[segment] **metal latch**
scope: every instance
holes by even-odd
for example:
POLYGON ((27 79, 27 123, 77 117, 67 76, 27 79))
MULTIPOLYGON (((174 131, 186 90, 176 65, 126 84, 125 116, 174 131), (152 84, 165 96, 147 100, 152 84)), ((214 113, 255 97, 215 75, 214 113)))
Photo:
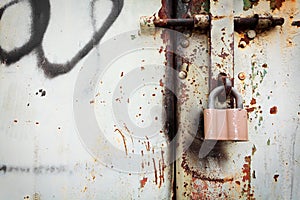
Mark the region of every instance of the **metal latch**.
MULTIPOLYGON (((203 30, 208 30, 210 26, 211 22, 211 15, 205 14, 199 14, 192 17, 194 18, 188 18, 166 19, 161 19, 154 16, 149 17, 145 16, 141 17, 141 27, 168 27, 166 28, 175 27, 179 27, 177 26, 195 28, 203 30)), ((276 26, 280 26, 284 24, 284 18, 278 17, 274 17, 270 15, 268 16, 260 16, 257 14, 249 17, 234 17, 234 29, 237 31, 250 29, 253 30, 264 30, 272 28, 276 26)))

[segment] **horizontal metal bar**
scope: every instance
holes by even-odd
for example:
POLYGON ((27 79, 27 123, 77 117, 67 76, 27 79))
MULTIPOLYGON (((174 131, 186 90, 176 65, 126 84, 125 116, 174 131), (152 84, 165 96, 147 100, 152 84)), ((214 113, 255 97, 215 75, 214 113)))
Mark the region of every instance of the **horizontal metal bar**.
POLYGON ((160 27, 166 27, 177 26, 194 27, 194 19, 192 18, 189 18, 185 19, 158 19, 154 21, 155 26, 160 27))
MULTIPOLYGON (((235 30, 250 29, 265 29, 283 25, 284 21, 284 18, 269 16, 271 17, 261 17, 257 15, 252 16, 254 17, 234 17, 234 24, 235 30)), ((197 15, 193 18, 169 19, 155 19, 154 21, 154 25, 158 27, 169 27, 176 26, 193 27, 197 27, 201 29, 208 29, 210 25, 210 21, 211 19, 210 15, 197 15)))

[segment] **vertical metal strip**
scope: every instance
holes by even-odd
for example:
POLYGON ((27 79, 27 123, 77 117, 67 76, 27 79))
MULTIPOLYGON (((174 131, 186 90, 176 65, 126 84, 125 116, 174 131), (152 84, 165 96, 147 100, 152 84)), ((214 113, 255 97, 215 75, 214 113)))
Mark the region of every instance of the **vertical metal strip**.
MULTIPOLYGON (((173 92, 175 87, 175 78, 176 74, 174 74, 174 70, 167 70, 165 80, 165 90, 164 105, 166 113, 165 130, 167 132, 170 142, 175 136, 177 131, 176 108, 177 101, 176 100, 176 96, 173 92)), ((167 69, 175 69, 174 62, 174 56, 173 52, 174 46, 174 39, 171 34, 171 33, 166 31, 161 35, 166 43, 166 65, 167 69)), ((162 19, 173 18, 175 13, 176 3, 178 1, 168 0, 162 0, 162 6, 159 12, 159 18, 162 19)), ((172 199, 176 199, 175 190, 176 184, 176 180, 175 176, 176 170, 174 163, 173 176, 170 181, 172 181, 173 185, 172 191, 172 199)), ((169 153, 169 157, 172 158, 176 157, 175 152, 175 148, 169 153)))
POLYGON ((210 76, 210 91, 217 86, 218 78, 219 74, 222 73, 226 74, 229 77, 233 77, 234 63, 234 8, 234 1, 229 0, 223 1, 219 1, 211 0, 210 3, 211 20, 210 41, 210 55, 211 59, 210 76))

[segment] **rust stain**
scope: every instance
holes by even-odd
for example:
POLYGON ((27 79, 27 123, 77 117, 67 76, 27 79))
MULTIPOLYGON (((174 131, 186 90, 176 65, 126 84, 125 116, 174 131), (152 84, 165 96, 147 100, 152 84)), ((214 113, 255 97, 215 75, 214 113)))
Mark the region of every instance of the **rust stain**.
POLYGON ((279 181, 278 180, 279 174, 275 174, 274 177, 273 177, 275 182, 279 181))
POLYGON ((149 141, 147 135, 146 138, 148 140, 144 142, 146 150, 149 151, 151 150, 150 142, 149 141))
POLYGON ((159 189, 164 181, 164 175, 162 169, 163 166, 162 165, 161 160, 159 160, 159 183, 158 187, 159 189))
POLYGON ((158 178, 156 165, 154 157, 153 159, 152 157, 154 169, 154 174, 155 178, 154 176, 155 180, 154 181, 157 186, 158 182, 158 178))
POLYGON ((164 184, 165 179, 164 178, 164 171, 166 167, 164 160, 164 151, 161 150, 161 157, 162 157, 159 161, 159 180, 160 178, 159 189, 161 186, 163 182, 164 184))
POLYGON ((160 79, 159 84, 162 88, 164 85, 163 81, 161 80, 163 79, 160 79))
POLYGON ((145 185, 148 179, 149 178, 145 177, 141 180, 140 181, 140 186, 142 189, 145 185))
POLYGON ((166 52, 166 49, 165 51, 162 45, 159 50, 159 54, 160 53, 164 52, 162 51, 166 52))
POLYGON ((270 108, 270 114, 277 114, 278 110, 276 106, 272 106, 274 107, 270 108))
POLYGON ((211 177, 203 175, 200 171, 189 167, 186 156, 182 156, 183 160, 181 164, 181 166, 188 175, 192 175, 193 178, 195 178, 211 182, 218 182, 220 183, 231 182, 233 181, 233 177, 225 177, 223 178, 211 177))
POLYGON ((191 199, 210 199, 210 195, 208 194, 207 194, 209 187, 207 182, 203 181, 201 181, 201 184, 196 184, 197 179, 195 178, 192 179, 193 185, 193 189, 196 191, 194 192, 193 190, 192 195, 191 199))
POLYGON ((179 97, 179 102, 180 104, 184 104, 189 98, 189 97, 188 93, 189 89, 187 89, 187 85, 183 83, 180 83, 181 93, 179 97))
POLYGON ((162 5, 158 13, 159 18, 162 19, 166 19, 170 17, 171 15, 170 11, 168 11, 167 6, 167 0, 162 0, 161 3, 162 5))
MULTIPOLYGON (((130 135, 131 140, 132 144, 134 143, 131 131, 129 129, 125 123, 123 123, 123 126, 124 128, 130 135)), ((128 102, 129 104, 129 100, 128 98, 128 102)))
POLYGON ((251 165, 250 167, 251 163, 251 156, 246 156, 245 158, 245 162, 246 162, 243 166, 243 170, 242 170, 244 174, 242 181, 243 179, 243 182, 251 180, 250 179, 250 175, 251 171, 250 173, 251 165))
POLYGON ((124 135, 119 129, 115 129, 114 132, 118 132, 121 136, 123 140, 124 147, 126 155, 128 155, 128 152, 126 143, 126 139, 124 135))
POLYGON ((256 104, 256 99, 254 98, 252 98, 250 102, 251 106, 252 105, 256 104))
POLYGON ((250 107, 252 108, 246 108, 246 110, 249 114, 249 112, 253 112, 255 109, 255 107, 250 107))
POLYGON ((225 50, 223 48, 221 54, 218 55, 219 57, 224 59, 228 56, 231 55, 223 51, 225 50))
POLYGON ((244 158, 246 163, 243 166, 242 170, 243 174, 242 181, 245 182, 244 187, 242 190, 242 194, 246 194, 249 199, 256 199, 252 196, 254 196, 254 192, 255 191, 251 190, 251 156, 245 156, 245 158, 244 158))

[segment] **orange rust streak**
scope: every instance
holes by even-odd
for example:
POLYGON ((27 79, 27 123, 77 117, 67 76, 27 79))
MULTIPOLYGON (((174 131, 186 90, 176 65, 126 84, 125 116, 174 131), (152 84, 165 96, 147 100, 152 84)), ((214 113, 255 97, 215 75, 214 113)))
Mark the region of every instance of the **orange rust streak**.
POLYGON ((121 136, 123 140, 125 151, 126 155, 128 155, 128 152, 126 143, 126 139, 122 132, 118 129, 115 129, 114 133, 115 132, 117 131, 121 136))
POLYGON ((149 178, 145 177, 141 180, 140 179, 140 184, 141 186, 139 187, 143 188, 145 185, 148 179, 149 178))
POLYGON ((192 175, 193 178, 200 179, 204 181, 215 182, 223 183, 227 182, 231 182, 233 181, 233 177, 226 177, 222 178, 214 177, 210 177, 206 176, 199 171, 194 169, 191 169, 186 161, 186 159, 187 158, 183 157, 183 162, 182 160, 181 166, 188 175, 192 175))
POLYGON ((162 174, 162 170, 161 161, 159 161, 159 183, 158 188, 160 188, 164 180, 163 181, 164 178, 162 174))
POLYGON ((155 182, 156 185, 158 182, 157 169, 156 168, 155 159, 153 158, 152 157, 154 168, 155 182))

